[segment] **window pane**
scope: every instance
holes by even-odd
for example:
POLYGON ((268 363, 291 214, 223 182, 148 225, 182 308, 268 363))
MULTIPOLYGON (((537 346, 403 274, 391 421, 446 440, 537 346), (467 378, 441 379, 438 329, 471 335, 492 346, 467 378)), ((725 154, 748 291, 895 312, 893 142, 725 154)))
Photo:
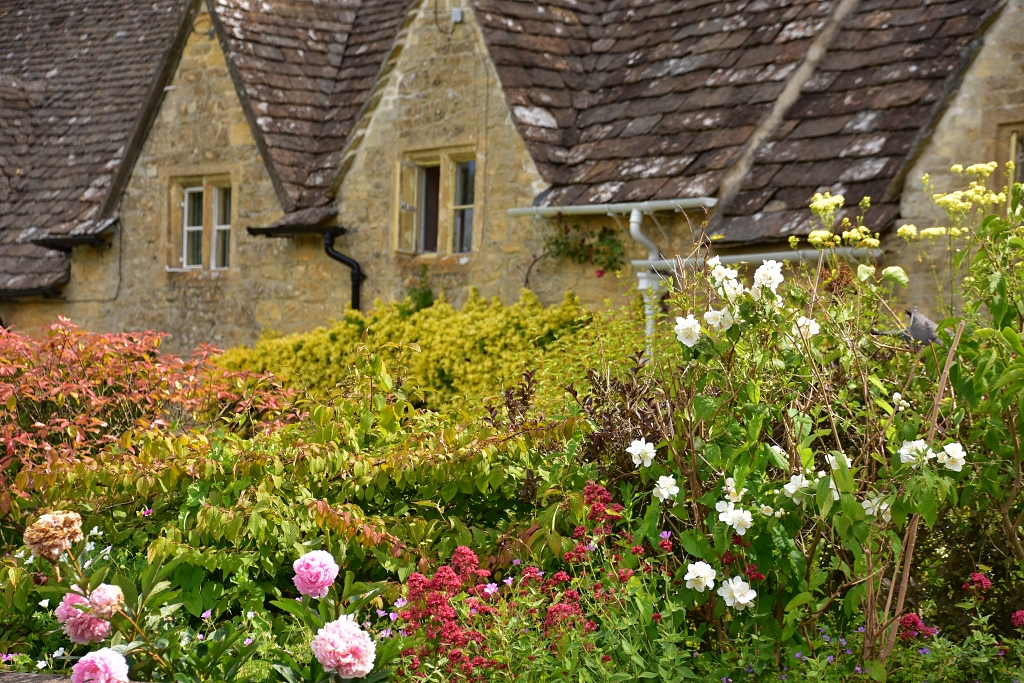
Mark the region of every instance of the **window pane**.
POLYGON ((230 236, 230 229, 218 229, 215 234, 216 238, 215 254, 216 253, 215 267, 220 268, 229 268, 230 236))
POLYGON ((186 233, 186 244, 185 246, 186 258, 185 266, 202 266, 202 230, 188 230, 186 233))
POLYGON ((422 209, 421 223, 422 229, 420 237, 420 252, 437 252, 440 175, 440 167, 435 166, 423 168, 421 173, 422 177, 422 209))
POLYGON ((398 251, 410 253, 414 252, 416 248, 417 191, 418 169, 415 165, 403 163, 400 167, 399 190, 399 207, 397 244, 396 245, 398 251))
POLYGON ((203 196, 202 191, 187 191, 185 197, 186 201, 185 224, 188 227, 196 226, 201 227, 203 223, 203 196))
POLYGON ((465 209, 455 209, 455 215, 453 237, 453 248, 455 253, 466 253, 472 251, 472 233, 473 211, 472 207, 465 209))
POLYGON ((474 199, 475 160, 456 163, 455 193, 454 206, 464 206, 473 205, 474 199))
POLYGON ((218 189, 218 203, 217 210, 216 225, 230 225, 231 221, 231 203, 232 199, 230 186, 218 189))

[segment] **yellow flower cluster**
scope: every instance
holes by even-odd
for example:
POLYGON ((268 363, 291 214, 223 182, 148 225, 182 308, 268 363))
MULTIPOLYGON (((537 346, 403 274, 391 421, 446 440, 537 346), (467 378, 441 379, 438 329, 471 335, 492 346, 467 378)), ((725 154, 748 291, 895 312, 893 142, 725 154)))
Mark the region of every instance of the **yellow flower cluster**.
POLYGON ((835 212, 844 205, 845 199, 842 195, 831 196, 829 192, 823 193, 817 193, 812 197, 812 201, 809 206, 813 214, 820 220, 826 231, 831 230, 835 222, 835 212))
POLYGON ((916 226, 912 224, 906 224, 897 229, 897 235, 909 242, 917 238, 918 234, 918 230, 916 226))
POLYGON ((869 248, 875 248, 879 246, 880 242, 877 234, 873 235, 867 227, 862 224, 842 232, 842 239, 847 242, 850 246, 869 248))
POLYGON ((808 236, 808 242, 814 247, 820 249, 837 247, 840 242, 840 238, 827 230, 813 230, 808 236))

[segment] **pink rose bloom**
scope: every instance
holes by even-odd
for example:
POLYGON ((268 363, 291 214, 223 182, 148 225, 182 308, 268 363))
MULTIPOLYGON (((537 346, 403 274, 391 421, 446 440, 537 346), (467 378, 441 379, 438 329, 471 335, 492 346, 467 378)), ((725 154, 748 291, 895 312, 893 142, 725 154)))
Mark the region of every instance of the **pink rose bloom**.
POLYGON ((96 651, 88 653, 73 666, 71 678, 71 683, 127 683, 129 679, 129 670, 126 661, 122 655, 108 648, 103 648, 96 651))
POLYGON ((347 679, 364 677, 372 671, 375 659, 375 644, 369 635, 358 626, 351 615, 345 615, 335 621, 327 623, 318 632, 311 645, 314 655, 326 671, 336 671, 340 678, 347 679))
POLYGON ((293 567, 295 572, 294 583, 301 594, 316 598, 322 598, 327 595, 329 588, 334 582, 339 572, 339 568, 330 553, 322 550, 315 550, 304 555, 294 562, 293 567))
POLYGON ((95 642, 100 642, 110 636, 111 624, 105 620, 79 608, 78 606, 89 607, 91 603, 84 597, 74 592, 65 594, 60 605, 56 608, 55 613, 59 623, 63 624, 64 633, 75 643, 85 645, 95 642))
POLYGON ((106 619, 112 618, 119 610, 124 601, 124 596, 122 591, 118 586, 107 584, 100 584, 91 594, 89 600, 92 607, 91 611, 93 615, 106 619))

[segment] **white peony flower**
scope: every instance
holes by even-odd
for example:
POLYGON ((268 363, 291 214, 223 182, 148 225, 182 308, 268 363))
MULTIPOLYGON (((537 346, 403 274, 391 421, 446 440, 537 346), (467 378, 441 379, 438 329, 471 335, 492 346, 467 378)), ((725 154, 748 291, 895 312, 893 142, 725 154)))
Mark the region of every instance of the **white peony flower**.
POLYGON ((792 328, 792 335, 795 337, 801 337, 808 339, 820 332, 820 325, 815 321, 804 316, 800 316, 792 328))
POLYGON ((700 324, 691 313, 686 318, 676 317, 675 331, 678 341, 691 348, 696 344, 700 337, 701 331, 700 324))
POLYGON ((686 587, 701 592, 714 588, 714 581, 717 575, 716 570, 704 561, 697 561, 699 562, 689 564, 687 568, 687 572, 684 578, 686 582, 686 587))
POLYGON ((757 596, 756 592, 750 586, 741 576, 736 576, 731 579, 725 580, 717 592, 725 601, 728 607, 734 607, 738 610, 742 610, 747 607, 752 605, 757 596))
POLYGON ((960 443, 951 443, 944 446, 942 450, 937 455, 938 462, 951 471, 960 472, 966 463, 966 451, 960 443))
POLYGON ((639 467, 650 467, 656 455, 655 445, 647 442, 643 437, 637 440, 634 440, 626 450, 632 457, 633 464, 639 467))
POLYGON ((920 465, 936 457, 935 453, 931 452, 928 446, 924 440, 920 440, 909 441, 905 440, 898 451, 901 463, 906 464, 911 464, 912 468, 916 468, 920 465))
POLYGON ((885 522, 891 521, 891 512, 889 509, 890 505, 884 499, 881 495, 877 495, 872 498, 867 498, 860 502, 867 516, 875 517, 881 516, 885 522))
POLYGON ((679 492, 679 488, 676 484, 676 480, 671 475, 659 477, 654 489, 653 495, 663 502, 676 496, 679 492))

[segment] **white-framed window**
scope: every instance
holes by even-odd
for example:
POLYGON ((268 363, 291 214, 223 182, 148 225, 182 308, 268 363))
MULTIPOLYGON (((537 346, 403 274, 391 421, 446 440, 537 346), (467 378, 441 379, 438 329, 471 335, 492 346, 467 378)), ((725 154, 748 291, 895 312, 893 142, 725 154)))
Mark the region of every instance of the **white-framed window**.
POLYGON ((230 265, 231 233, 232 199, 232 193, 231 186, 225 187, 215 187, 214 192, 213 249, 213 269, 227 269, 230 265))
POLYGON ((183 217, 183 231, 182 264, 184 268, 201 268, 203 264, 203 223, 204 211, 203 207, 204 193, 202 187, 185 187, 183 193, 182 213, 183 217))
POLYGON ((469 253, 472 249, 472 237, 475 173, 475 160, 459 161, 454 164, 454 188, 452 241, 453 247, 453 253, 469 253))

